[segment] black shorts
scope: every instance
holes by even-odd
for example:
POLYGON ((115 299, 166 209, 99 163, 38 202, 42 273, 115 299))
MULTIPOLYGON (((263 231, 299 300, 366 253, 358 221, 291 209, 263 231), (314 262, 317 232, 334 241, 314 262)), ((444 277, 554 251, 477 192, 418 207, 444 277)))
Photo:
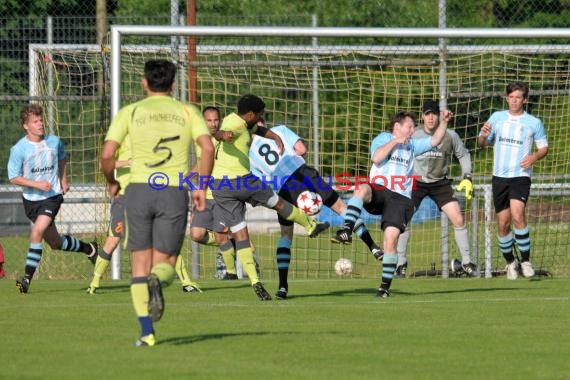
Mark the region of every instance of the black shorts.
POLYGON ((531 179, 528 177, 522 177, 506 178, 493 176, 492 181, 493 200, 496 213, 509 208, 511 199, 515 199, 521 201, 526 204, 529 198, 531 183, 531 179))
MULTIPOLYGON (((331 207, 339 199, 339 195, 332 187, 332 185, 327 178, 321 177, 319 173, 315 168, 305 165, 303 165, 295 171, 283 185, 278 194, 285 200, 297 207, 297 198, 303 191, 310 190, 319 194, 322 197, 324 206, 331 207)), ((281 225, 291 225, 294 223, 278 215, 278 220, 281 225)))
POLYGON ((446 204, 453 201, 458 201, 454 196, 454 191, 451 185, 452 181, 448 179, 444 179, 431 183, 426 183, 418 181, 415 182, 417 188, 412 191, 412 201, 414 209, 418 208, 424 198, 428 196, 434 200, 440 210, 446 204))
POLYGON ((24 198, 23 197, 23 201, 25 213, 29 220, 35 223, 36 220, 39 215, 45 215, 51 217, 52 221, 52 225, 59 211, 60 207, 63 202, 63 196, 62 194, 38 201, 30 201, 24 198))
POLYGON ((383 231, 389 226, 397 227, 402 233, 412 218, 414 210, 411 199, 387 189, 375 189, 371 185, 372 197, 371 202, 364 205, 364 209, 372 215, 382 215, 381 227, 383 231))

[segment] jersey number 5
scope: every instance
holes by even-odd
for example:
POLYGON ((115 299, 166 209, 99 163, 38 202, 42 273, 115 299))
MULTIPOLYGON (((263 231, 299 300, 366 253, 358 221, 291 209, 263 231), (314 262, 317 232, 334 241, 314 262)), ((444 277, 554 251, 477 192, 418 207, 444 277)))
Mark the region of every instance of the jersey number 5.
POLYGON ((172 152, 171 148, 164 145, 170 142, 179 140, 181 136, 174 136, 172 137, 161 138, 158 142, 153 149, 153 153, 158 154, 163 151, 167 152, 167 156, 163 159, 155 163, 147 163, 144 165, 148 168, 154 168, 162 165, 168 162, 172 157, 172 152))

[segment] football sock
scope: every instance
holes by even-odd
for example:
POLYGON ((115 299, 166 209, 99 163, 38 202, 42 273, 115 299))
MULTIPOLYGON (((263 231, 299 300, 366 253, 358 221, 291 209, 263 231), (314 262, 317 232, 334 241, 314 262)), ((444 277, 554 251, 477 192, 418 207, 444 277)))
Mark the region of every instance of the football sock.
POLYGON ((376 244, 375 243, 368 230, 363 221, 360 218, 356 220, 356 223, 354 227, 354 231, 359 238, 365 243, 370 250, 372 250, 372 245, 376 244))
POLYGON ((226 272, 230 274, 237 274, 237 270, 235 262, 235 253, 234 246, 231 240, 226 241, 226 242, 219 246, 219 248, 226 266, 226 272))
POLYGON ((512 250, 513 241, 513 237, 511 232, 510 232, 505 236, 498 236, 498 238, 499 248, 503 256, 507 262, 508 263, 512 263, 515 259, 512 250))
POLYGON ((252 249, 251 249, 249 240, 244 240, 242 241, 236 241, 237 256, 239 259, 252 285, 260 281, 259 280, 256 269, 255 261, 254 261, 252 249))
POLYGON ((42 243, 31 243, 27 254, 25 268, 25 272, 24 277, 28 279, 31 282, 33 276, 38 266, 42 256, 42 243))
POLYGON ((213 231, 208 231, 207 234, 207 238, 205 243, 204 244, 204 245, 213 246, 217 245, 216 238, 215 240, 215 235, 213 231))
POLYGON ((132 300, 136 315, 140 317, 144 316, 148 316, 148 306, 149 298, 148 281, 147 277, 133 277, 131 281, 131 285, 130 287, 132 300))
POLYGON ((311 227, 311 223, 312 219, 306 214, 299 210, 298 208, 287 202, 284 202, 284 206, 282 210, 277 213, 287 220, 301 225, 307 229, 311 227))
POLYGON ((207 231, 207 232, 203 237, 198 243, 203 244, 201 245, 213 246, 217 245, 216 238, 215 240, 215 235, 213 231, 207 231))
POLYGON ((182 284, 182 286, 190 285, 191 284, 191 280, 189 275, 184 261, 182 255, 178 255, 175 266, 175 269, 176 273, 182 284))
POLYGON ((462 264, 467 264, 471 262, 468 235, 467 229, 465 225, 459 229, 454 227, 455 239, 462 258, 462 264))
POLYGON ((283 288, 288 289, 288 269, 290 264, 291 258, 291 249, 292 241, 285 237, 281 237, 278 242, 276 252, 276 259, 279 277, 279 288, 283 288))
POLYGON ((397 253, 389 253, 385 252, 382 263, 382 273, 381 288, 385 289, 389 289, 395 273, 396 267, 398 261, 398 257, 397 253))
POLYGON ((357 220, 359 218, 363 206, 363 202, 360 198, 353 196, 348 202, 346 212, 345 210, 344 227, 346 230, 353 231, 357 220))
POLYGON ((403 265, 407 263, 407 246, 409 241, 410 235, 409 229, 407 228, 406 228, 403 233, 400 234, 397 245, 398 259, 397 265, 403 265))
POLYGON ((530 248, 531 244, 529 230, 527 225, 524 229, 514 229, 515 235, 515 241, 518 247, 519 251, 521 255, 521 262, 529 261, 530 255, 530 248))
POLYGON ((148 285, 148 281, 147 277, 132 277, 130 289, 133 305, 141 327, 141 336, 145 336, 154 333, 153 325, 148 313, 149 292, 148 285))
POLYGON ((92 253, 92 249, 91 245, 83 242, 76 238, 72 236, 66 235, 61 235, 62 243, 61 250, 65 251, 78 252, 82 252, 88 255, 92 253))
POLYGON ((109 266, 111 258, 111 255, 101 250, 98 255, 95 265, 94 270, 94 275, 90 287, 98 288, 100 285, 100 280, 102 276, 107 270, 109 266))

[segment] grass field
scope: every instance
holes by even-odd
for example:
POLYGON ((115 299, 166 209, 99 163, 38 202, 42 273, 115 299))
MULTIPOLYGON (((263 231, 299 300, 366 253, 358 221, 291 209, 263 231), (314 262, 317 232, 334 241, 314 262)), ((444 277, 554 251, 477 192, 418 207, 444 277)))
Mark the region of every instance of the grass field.
MULTIPOLYGON (((417 279, 395 280, 391 299, 378 299, 373 296, 379 280, 339 279, 325 280, 293 280, 290 284, 290 300, 259 302, 246 281, 202 280, 203 294, 182 293, 178 282, 165 290, 166 314, 156 325, 158 343, 155 347, 135 348, 133 344, 140 331, 132 308, 128 281, 106 282, 102 294, 89 296, 84 293, 85 281, 36 280, 29 294, 19 295, 12 280, 0 280, 0 378, 6 379, 389 379, 566 379, 569 375, 570 331, 568 327, 570 311, 570 278, 508 281, 504 278, 484 279, 417 279)), ((277 284, 270 279, 266 284, 273 294, 277 284)))

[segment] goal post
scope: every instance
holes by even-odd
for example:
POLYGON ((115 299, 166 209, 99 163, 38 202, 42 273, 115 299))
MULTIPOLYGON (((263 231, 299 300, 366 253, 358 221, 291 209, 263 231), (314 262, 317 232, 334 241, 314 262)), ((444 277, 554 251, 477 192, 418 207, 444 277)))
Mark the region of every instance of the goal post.
MULTIPOLYGON (((534 267, 547 269, 557 275, 569 275, 570 200, 566 186, 569 181, 570 143, 569 71, 570 45, 552 43, 570 41, 570 29, 479 29, 331 28, 135 26, 112 26, 110 48, 104 52, 110 63, 110 79, 106 91, 109 120, 123 105, 145 97, 140 85, 144 61, 151 58, 169 58, 179 66, 178 74, 187 84, 188 66, 196 67, 199 106, 217 105, 223 116, 234 111, 238 96, 251 92, 260 95, 266 103, 266 118, 269 125, 286 124, 302 136, 310 150, 307 163, 317 166, 322 175, 336 179, 336 174, 367 175, 369 170, 369 149, 372 139, 386 128, 391 116, 402 109, 421 114, 421 104, 428 99, 444 100, 455 115, 451 125, 466 144, 472 156, 476 195, 471 203, 459 198, 470 226, 471 254, 490 276, 500 271, 504 261, 498 253, 491 196, 488 189, 492 167, 492 150, 477 149, 475 142, 479 128, 494 110, 505 109, 504 94, 506 84, 516 79, 530 83, 531 97, 528 110, 542 119, 549 135, 550 155, 537 163, 529 207, 534 267), (196 59, 190 61, 185 48, 171 49, 172 36, 183 42, 190 35, 198 39, 196 59), (476 43, 482 40, 508 39, 508 44, 476 43), (451 39, 442 55, 439 38, 451 39), (445 81, 441 70, 441 59, 445 59, 445 81), (548 44, 538 43, 547 38, 548 44)), ((320 239, 295 238, 290 273, 291 278, 327 278, 334 276, 333 263, 340 257, 350 258, 355 265, 353 276, 380 278, 380 268, 359 239, 349 246, 330 246, 327 233, 320 239)), ((410 271, 441 266, 443 252, 451 259, 459 256, 451 231, 447 231, 437 208, 426 202, 414 217, 409 248, 410 271)), ((263 276, 274 278, 276 274, 274 253, 279 230, 274 211, 258 207, 248 210, 247 218, 261 264, 263 276)), ((77 93, 88 96, 77 89, 70 91, 63 76, 71 77, 82 71, 106 69, 99 46, 83 50, 94 56, 86 60, 94 64, 78 64, 82 51, 71 46, 37 45, 34 51, 56 51, 62 63, 55 66, 55 96, 77 93)), ((201 276, 211 277, 216 253, 204 246, 200 270, 201 276)), ((374 239, 381 243, 382 235, 377 218, 365 215, 374 239)), ((340 219, 324 209, 319 216, 333 223, 332 234, 340 219)), ((46 72, 42 54, 37 54, 37 71, 46 72)), ((454 161, 451 167, 452 177, 460 177, 459 164, 454 161)), ((56 117, 67 104, 57 102, 55 111, 56 117)), ((188 100, 183 87, 175 97, 188 100)), ((37 80, 40 84, 46 80, 42 73, 37 80)), ((108 126, 99 125, 100 136, 108 126)), ((190 248, 185 245, 184 256, 190 254, 190 248)), ((81 154, 70 158, 81 160, 81 154)), ((109 218, 102 214, 97 219, 109 218)))

